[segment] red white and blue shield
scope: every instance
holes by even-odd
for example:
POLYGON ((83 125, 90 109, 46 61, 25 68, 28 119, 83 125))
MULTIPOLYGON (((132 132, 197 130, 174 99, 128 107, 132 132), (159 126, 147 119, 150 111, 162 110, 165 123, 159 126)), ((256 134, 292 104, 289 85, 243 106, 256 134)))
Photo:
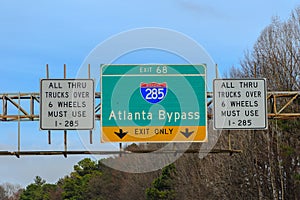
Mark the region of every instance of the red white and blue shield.
POLYGON ((143 83, 143 81, 140 85, 140 91, 143 98, 145 100, 150 103, 155 104, 160 102, 166 97, 167 91, 167 85, 164 81, 164 83, 151 82, 152 83, 143 83))

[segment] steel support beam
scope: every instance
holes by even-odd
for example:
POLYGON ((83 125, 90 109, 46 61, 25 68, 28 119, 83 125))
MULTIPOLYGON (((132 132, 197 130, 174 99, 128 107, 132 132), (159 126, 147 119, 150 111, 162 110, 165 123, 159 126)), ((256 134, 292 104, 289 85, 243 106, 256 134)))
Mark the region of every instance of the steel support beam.
MULTIPOLYGON (((7 122, 16 121, 20 118, 20 121, 39 121, 39 110, 34 109, 35 102, 39 104, 39 93, 20 93, 21 106, 16 102, 19 98, 19 94, 12 93, 10 94, 0 94, 0 99, 2 107, 0 115, 0 121, 7 122), (19 116, 17 112, 19 108, 21 112, 20 116, 19 116), (11 106, 11 109, 8 109, 8 106, 11 106)), ((278 92, 268 92, 267 96, 268 104, 268 117, 271 119, 281 119, 300 118, 300 91, 280 91, 278 92)), ((101 117, 99 113, 101 107, 101 103, 95 105, 95 119, 100 121, 101 117)), ((212 99, 213 95, 212 92, 208 92, 207 95, 208 100, 207 105, 209 108, 213 103, 212 99)), ((101 93, 96 91, 95 96, 96 99, 101 99, 101 93)), ((212 114, 208 112, 208 118, 212 118, 212 114)))
POLYGON ((169 150, 159 151, 159 149, 152 149, 150 150, 143 150, 123 151, 72 151, 0 151, 0 156, 14 156, 18 157, 22 156, 43 155, 64 155, 62 156, 69 155, 110 155, 131 154, 136 153, 141 154, 145 153, 164 154, 171 154, 175 155, 181 153, 197 154, 202 153, 220 153, 229 154, 231 155, 235 153, 242 153, 242 151, 240 150, 214 149, 209 152, 203 152, 198 149, 177 150, 169 150))

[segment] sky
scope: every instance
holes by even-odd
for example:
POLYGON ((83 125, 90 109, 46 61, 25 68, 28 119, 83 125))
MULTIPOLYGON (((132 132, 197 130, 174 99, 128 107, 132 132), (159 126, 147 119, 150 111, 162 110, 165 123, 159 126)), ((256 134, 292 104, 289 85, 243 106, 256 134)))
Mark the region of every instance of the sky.
MULTIPOLYGON (((232 66, 238 67, 245 51, 252 48, 261 31, 270 23, 273 16, 278 16, 281 20, 286 20, 294 8, 300 5, 299 1, 293 0, 286 1, 282 0, 258 0, 246 1, 230 0, 226 1, 220 0, 211 1, 181 0, 150 1, 136 0, 123 1, 119 0, 104 1, 100 0, 65 0, 39 1, 35 0, 19 1, 0 0, 0 93, 27 92, 39 92, 39 81, 46 76, 45 65, 49 64, 51 78, 63 78, 63 65, 67 64, 67 78, 75 78, 81 66, 86 60, 92 51, 98 45, 119 34, 127 31, 149 27, 153 27, 171 30, 184 35, 201 45, 219 67, 221 75, 229 71, 232 66)), ((73 167, 84 156, 69 156, 65 158, 61 156, 24 156, 20 158, 12 157, 0 157, 0 183, 8 182, 25 186, 33 181, 34 177, 38 175, 49 182, 54 183, 72 171, 73 167)), ((52 144, 48 146, 47 135, 46 131, 40 131, 38 122, 23 122, 21 126, 21 150, 63 150, 63 133, 58 131, 52 133, 52 144)), ((122 56, 113 62, 120 63, 151 63, 155 62, 168 63, 179 63, 184 61, 176 56, 152 52, 145 50, 122 56)), ((114 145, 99 144, 100 137, 99 125, 96 126, 93 145, 87 144, 89 139, 88 132, 72 133, 68 135, 68 149, 78 149, 84 148, 103 150, 114 147, 114 145)), ((17 147, 17 123, 6 123, 0 122, 0 151, 15 151, 17 147)))

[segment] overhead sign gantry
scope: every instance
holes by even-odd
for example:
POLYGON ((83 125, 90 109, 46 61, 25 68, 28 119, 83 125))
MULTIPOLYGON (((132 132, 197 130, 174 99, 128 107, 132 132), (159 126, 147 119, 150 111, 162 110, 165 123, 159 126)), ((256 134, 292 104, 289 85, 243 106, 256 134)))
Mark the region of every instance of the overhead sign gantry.
MULTIPOLYGON (((257 105, 266 98, 267 102, 267 106, 264 107, 253 107, 249 108, 248 112, 255 116, 258 111, 254 110, 259 110, 264 112, 266 107, 269 109, 267 115, 269 119, 282 119, 287 120, 300 118, 300 113, 298 104, 300 95, 300 91, 270 91, 266 94, 263 93, 266 89, 266 85, 262 86, 263 80, 259 80, 256 84, 257 79, 235 80, 227 80, 222 79, 221 82, 216 81, 214 93, 217 94, 221 92, 219 97, 215 95, 213 96, 211 92, 206 93, 208 99, 214 98, 217 108, 215 112, 225 110, 222 106, 222 99, 225 99, 222 92, 228 91, 227 96, 238 97, 238 99, 230 99, 233 101, 249 101, 247 102, 239 102, 235 105, 239 105, 241 110, 246 105, 257 105), (264 94, 261 100, 254 100, 249 97, 251 91, 255 98, 261 96, 260 94, 264 94), (242 98, 242 93, 239 94, 239 91, 248 91, 248 98, 242 98), (243 86, 236 87, 239 81, 244 82, 243 86), (247 81, 255 81, 251 84, 247 83, 247 81), (251 90, 250 85, 254 87, 251 90), (217 101, 216 98, 222 98, 217 101), (257 92, 258 91, 262 91, 262 93, 257 92)), ((132 153, 132 152, 122 151, 85 151, 87 150, 69 151, 67 148, 67 141, 65 136, 65 146, 64 150, 52 150, 48 151, 34 150, 21 150, 21 133, 20 122, 31 121, 39 121, 41 117, 40 109, 36 109, 37 104, 42 104, 42 93, 38 92, 25 93, 21 92, 19 93, 4 93, 0 94, 1 105, 0 114, 0 118, 1 124, 13 122, 18 122, 18 148, 14 151, 0 151, 0 156, 7 155, 13 155, 19 157, 22 155, 65 155, 63 156, 78 154, 111 154, 132 153)), ((101 102, 103 95, 99 92, 93 91, 96 99, 97 99, 97 103, 91 113, 95 114, 95 120, 101 121, 101 117, 98 112, 102 109, 101 102)), ((122 136, 124 142, 128 141, 129 131, 116 129, 114 132, 109 133, 117 137, 122 136)), ((239 153, 242 151, 230 149, 213 149, 210 153, 239 153)), ((190 136, 191 131, 188 127, 188 130, 181 129, 178 134, 186 135, 190 140, 194 133, 194 131, 190 136)), ((146 150, 138 150, 134 152, 143 153, 153 152, 158 149, 150 149, 146 150)), ((260 129, 264 129, 268 119, 262 118, 261 122, 260 129)), ((159 153, 177 153, 181 151, 177 149, 173 151, 163 151, 159 153)), ((58 91, 61 86, 53 84, 53 91, 58 91)), ((192 150, 184 150, 185 153, 196 153, 199 151, 191 149, 192 150)), ((179 82, 185 76, 173 75, 177 77, 176 81, 179 82)), ((208 114, 208 118, 213 117, 215 121, 218 117, 212 116, 217 113, 208 114)), ((164 99, 154 105, 159 106, 166 100, 164 99)), ((163 68, 151 68, 151 73, 153 69, 156 69, 158 73, 163 68)), ((139 68, 142 72, 147 71, 147 69, 139 68)), ((223 117, 222 122, 225 119, 230 118, 229 116, 223 117)), ((211 101, 207 102, 207 106, 211 105, 211 101)), ((52 129, 48 129, 48 135, 52 129)), ((49 144, 51 144, 51 136, 49 140, 49 144)), ((66 132, 65 126, 62 129, 66 132)), ((164 92, 161 88, 159 92, 164 92)), ((146 139, 144 140, 140 139, 139 141, 146 141, 146 139)), ((154 72, 152 76, 156 76, 154 72)), ((118 97, 123 99, 123 96, 118 97)), ((119 137, 119 141, 122 142, 122 141, 119 137)), ((163 87, 165 85, 159 85, 163 87)), ((252 121, 248 115, 250 121, 252 121)), ((221 124, 222 129, 224 128, 221 124)), ((145 88, 145 93, 147 88, 145 88)))

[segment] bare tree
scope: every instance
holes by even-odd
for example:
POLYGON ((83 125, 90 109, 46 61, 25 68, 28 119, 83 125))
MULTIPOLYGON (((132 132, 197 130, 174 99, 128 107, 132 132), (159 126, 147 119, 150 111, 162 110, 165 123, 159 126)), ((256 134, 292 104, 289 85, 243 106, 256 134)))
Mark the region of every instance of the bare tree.
MULTIPOLYGON (((269 120, 269 130, 259 134, 257 132, 244 138, 251 142, 253 149, 249 152, 249 159, 244 161, 252 165, 252 177, 248 177, 257 192, 257 199, 299 199, 300 175, 300 137, 299 120, 290 121, 276 120, 269 120), (250 159, 254 159, 252 164, 250 159)), ((281 21, 278 17, 274 17, 271 24, 262 31, 253 48, 251 51, 246 51, 244 58, 241 62, 241 69, 232 69, 230 74, 233 77, 258 77, 267 79, 268 86, 268 90, 277 91, 287 91, 300 90, 300 6, 291 13, 290 18, 286 21, 281 21)), ((296 109, 300 105, 294 105, 290 109, 296 109)))
POLYGON ((5 183, 1 185, 0 186, 0 199, 3 200, 18 200, 20 196, 20 194, 22 190, 21 186, 17 184, 5 183))
POLYGON ((6 197, 5 191, 3 187, 1 185, 0 188, 0 199, 5 199, 6 197))
POLYGON ((264 29, 258 39, 253 48, 252 52, 247 51, 244 58, 241 62, 242 69, 241 72, 241 76, 248 77, 263 77, 268 78, 268 85, 270 90, 299 90, 300 78, 300 28, 300 8, 298 8, 293 11, 289 20, 285 22, 281 22, 278 17, 274 17, 271 24, 264 29))

